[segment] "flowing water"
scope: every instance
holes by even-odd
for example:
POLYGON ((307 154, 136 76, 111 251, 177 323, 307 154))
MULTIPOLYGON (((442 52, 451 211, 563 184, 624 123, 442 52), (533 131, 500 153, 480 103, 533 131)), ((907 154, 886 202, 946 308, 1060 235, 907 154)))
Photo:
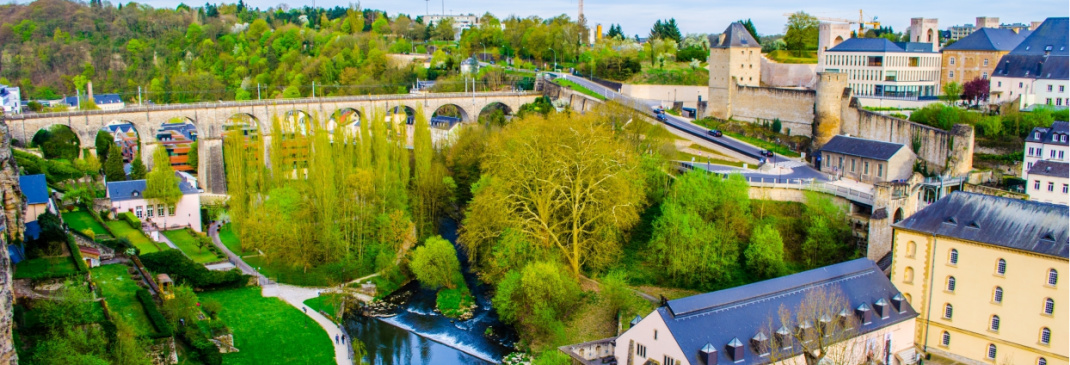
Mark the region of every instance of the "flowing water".
MULTIPOLYGON (((367 354, 365 359, 373 364, 481 364, 498 363, 502 357, 511 352, 515 337, 511 329, 501 323, 491 305, 487 290, 469 270, 467 259, 458 247, 458 253, 465 279, 475 298, 476 308, 472 319, 458 322, 435 312, 436 291, 419 287, 415 280, 385 299, 399 305, 392 317, 368 317, 357 314, 347 316, 346 325, 349 333, 364 344, 367 354), (493 336, 485 336, 489 331, 493 336)), ((447 219, 441 223, 440 234, 456 246, 457 226, 455 221, 447 219)))

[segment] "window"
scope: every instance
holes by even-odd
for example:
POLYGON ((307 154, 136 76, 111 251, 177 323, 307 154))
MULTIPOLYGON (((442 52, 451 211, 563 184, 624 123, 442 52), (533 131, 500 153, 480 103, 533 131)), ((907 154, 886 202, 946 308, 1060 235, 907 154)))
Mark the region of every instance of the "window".
POLYGON ((878 169, 877 176, 879 177, 883 177, 883 164, 878 164, 878 169))
POLYGON ((904 271, 904 283, 912 283, 914 276, 914 272, 913 268, 909 267, 907 267, 904 271))
POLYGON ((993 331, 998 331, 999 329, 1000 323, 1000 319, 998 315, 993 315, 990 320, 990 330, 993 331))
POLYGON ((657 335, 658 333, 656 329, 653 332, 654 337, 653 335, 654 340, 657 340, 657 335))
MULTIPOLYGON (((1050 158, 1054 159, 1056 155, 1056 150, 1051 150, 1050 153, 1050 158)), ((1053 140, 1054 142, 1054 137, 1053 140)))
POLYGON ((949 346, 950 342, 950 333, 946 331, 943 331, 941 339, 941 345, 947 347, 945 346, 949 346))
POLYGON ((916 253, 916 243, 913 241, 909 241, 906 247, 906 252, 905 254, 907 258, 914 258, 916 253))
POLYGON ((1066 184, 1063 184, 1062 187, 1062 193, 1064 194, 1068 194, 1066 193, 1070 192, 1070 185, 1066 184))
POLYGON ((1000 258, 997 262, 996 274, 1000 275, 1005 275, 1006 271, 1006 262, 1004 259, 1000 258))
POLYGON ((997 82, 997 87, 1001 87, 1002 86, 1002 82, 1000 81, 997 82))
POLYGON ((943 318, 948 319, 952 319, 953 309, 952 305, 950 304, 945 304, 944 314, 943 318))
POLYGON ((950 264, 955 265, 957 264, 958 260, 958 253, 957 249, 953 249, 950 251, 949 262, 950 264))
MULTIPOLYGON (((989 58, 988 60, 987 58, 983 60, 983 66, 987 67, 989 64, 989 58)), ((984 74, 987 75, 987 73, 984 74)))
POLYGON ((953 78, 955 77, 954 75, 954 71, 952 70, 953 71, 949 71, 949 78, 953 78))
POLYGON ((668 365, 673 365, 677 364, 676 360, 666 355, 666 356, 663 357, 663 364, 668 365))
POLYGON ((646 358, 646 347, 640 344, 637 344, 636 349, 636 355, 646 358))
POLYGON ((176 215, 175 214, 176 207, 173 205, 168 207, 168 215, 172 216, 176 215))
POLYGON ((1059 92, 1061 93, 1065 91, 1065 87, 1064 85, 1060 85, 1059 88, 1059 92))
POLYGON ((1003 290, 1001 287, 997 286, 994 290, 993 298, 993 302, 996 303, 1002 303, 1003 295, 1003 290))
POLYGON ((990 359, 995 359, 997 350, 995 345, 994 344, 990 344, 988 345, 987 358, 990 359))
MULTIPOLYGON (((1064 159, 1065 155, 1065 151, 1058 151, 1058 159, 1060 160, 1064 159)), ((1062 139, 1063 142, 1067 141, 1066 140, 1066 136, 1063 136, 1062 139)))
POLYGON ((1038 358, 1037 365, 1047 365, 1046 359, 1042 357, 1040 358, 1038 358))
POLYGON ((1039 180, 1035 180, 1034 183, 1034 189, 1040 190, 1040 182, 1039 180))
POLYGON ((986 79, 988 78, 988 74, 987 72, 983 72, 982 77, 982 79, 986 79))
POLYGON ((1049 328, 1045 327, 1041 329, 1040 343, 1044 345, 1049 345, 1050 343, 1051 332, 1049 328))
POLYGON ((954 292, 955 290, 956 281, 955 277, 951 276, 949 276, 946 283, 946 290, 950 292, 954 292))
POLYGON ((147 215, 146 215, 148 218, 152 218, 154 215, 154 211, 152 205, 148 205, 147 207, 146 205, 147 211, 147 215))
POLYGON ((1034 148, 1033 147, 1029 147, 1028 152, 1028 156, 1033 156, 1034 152, 1034 148))
POLYGON ((950 65, 955 65, 955 57, 950 57, 949 62, 950 65))
POLYGON ((1044 314, 1048 315, 1052 315, 1054 310, 1054 303, 1053 299, 1049 298, 1046 298, 1044 303, 1043 312, 1044 314))
POLYGON ((1054 191, 1054 182, 1048 182, 1048 186, 1047 190, 1050 192, 1054 191))
POLYGON ((1052 99, 1050 98, 1046 98, 1046 100, 1045 104, 1048 105, 1052 105, 1052 99))
POLYGON ((137 206, 135 210, 135 213, 138 218, 143 218, 143 207, 141 206, 137 206))
POLYGON ((1053 90, 1053 85, 1049 85, 1051 84, 1047 85, 1047 90, 1048 92, 1052 92, 1053 90))
POLYGON ((1057 271, 1054 269, 1050 269, 1048 275, 1047 284, 1051 286, 1055 286, 1057 282, 1057 271))
POLYGON ((851 172, 855 172, 856 166, 856 160, 852 158, 851 161, 851 172))
POLYGON ((1019 84, 1019 88, 1021 89, 1023 87, 1023 83, 1021 81, 1019 84))

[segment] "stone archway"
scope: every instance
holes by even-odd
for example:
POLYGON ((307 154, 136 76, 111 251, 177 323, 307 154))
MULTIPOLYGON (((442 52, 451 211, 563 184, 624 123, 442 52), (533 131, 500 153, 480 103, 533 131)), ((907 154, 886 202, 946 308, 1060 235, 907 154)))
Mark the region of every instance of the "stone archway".
POLYGON ((504 103, 495 101, 488 104, 481 109, 477 117, 477 122, 484 124, 495 124, 502 126, 510 119, 514 116, 514 112, 511 107, 504 103))
POLYGON ((124 164, 132 163, 139 155, 144 163, 148 163, 143 154, 141 136, 134 123, 126 120, 112 120, 99 130, 102 132, 107 133, 114 143, 113 147, 118 147, 124 164))
POLYGON ((191 118, 185 117, 175 117, 161 124, 156 132, 155 138, 157 143, 157 147, 164 147, 171 159, 172 167, 177 171, 196 173, 199 168, 195 163, 200 159, 197 142, 199 134, 196 126, 191 118))
POLYGON ((30 138, 26 146, 33 148, 39 148, 44 156, 49 159, 59 158, 73 161, 79 157, 81 153, 82 140, 86 136, 79 136, 78 132, 67 125, 61 124, 52 124, 38 129, 30 138))
POLYGON ((254 139, 260 136, 260 120, 253 115, 246 113, 239 113, 231 116, 224 122, 222 127, 224 138, 228 135, 240 135, 248 139, 254 139))
POLYGON ((897 208, 893 216, 893 224, 897 223, 903 220, 904 219, 903 214, 903 210, 900 206, 900 208, 897 208))
POLYGON ((436 109, 432 114, 430 120, 430 126, 444 129, 448 129, 457 124, 471 121, 466 111, 461 106, 454 104, 443 104, 436 109))
POLYGON ((282 127, 284 134, 299 134, 307 136, 313 127, 314 120, 310 114, 302 110, 295 110, 297 109, 287 111, 283 119, 283 125, 282 127))

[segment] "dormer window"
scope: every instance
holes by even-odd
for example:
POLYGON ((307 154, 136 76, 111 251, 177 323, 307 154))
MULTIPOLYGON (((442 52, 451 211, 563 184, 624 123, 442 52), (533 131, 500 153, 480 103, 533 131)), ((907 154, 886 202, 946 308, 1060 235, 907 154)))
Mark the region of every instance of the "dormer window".
POLYGON ((768 356, 770 353, 769 338, 762 332, 758 332, 751 340, 751 344, 756 353, 760 356, 768 356))
POLYGON ((792 332, 785 326, 783 326, 777 330, 774 335, 778 346, 783 349, 788 349, 792 348, 791 341, 792 332))
POLYGON ((1038 141, 1041 137, 1040 138, 1040 134, 1039 132, 1035 132, 1034 135, 1034 139, 1038 139, 1038 141))
POLYGON ((976 222, 978 221, 971 221, 968 225, 969 228, 979 229, 980 228, 979 223, 976 222))
POLYGON ((957 224, 957 222, 956 218, 952 217, 950 217, 944 222, 946 223, 953 224, 957 224))

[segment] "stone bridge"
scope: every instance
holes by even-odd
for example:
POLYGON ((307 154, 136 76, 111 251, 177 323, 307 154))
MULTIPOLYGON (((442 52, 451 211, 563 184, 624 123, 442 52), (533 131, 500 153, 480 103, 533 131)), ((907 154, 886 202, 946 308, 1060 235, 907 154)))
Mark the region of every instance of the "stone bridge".
POLYGON ((542 94, 533 92, 488 92, 484 93, 443 93, 334 97, 225 102, 209 102, 192 104, 137 106, 111 111, 80 111, 6 116, 12 138, 28 143, 38 131, 56 125, 66 125, 77 135, 82 147, 94 150, 96 132, 111 124, 128 123, 133 124, 141 143, 140 153, 144 162, 151 166, 153 152, 158 144, 156 134, 163 124, 177 119, 191 122, 196 127, 200 160, 198 168, 200 183, 206 192, 221 194, 226 192, 225 179, 223 170, 222 139, 225 124, 243 124, 270 139, 272 117, 315 116, 315 120, 325 122, 341 114, 356 115, 350 123, 360 122, 364 114, 377 110, 382 113, 394 108, 402 108, 411 113, 420 107, 429 118, 445 106, 455 106, 463 122, 476 121, 481 113, 493 104, 502 104, 505 114, 512 115, 523 104, 532 102, 542 94))

